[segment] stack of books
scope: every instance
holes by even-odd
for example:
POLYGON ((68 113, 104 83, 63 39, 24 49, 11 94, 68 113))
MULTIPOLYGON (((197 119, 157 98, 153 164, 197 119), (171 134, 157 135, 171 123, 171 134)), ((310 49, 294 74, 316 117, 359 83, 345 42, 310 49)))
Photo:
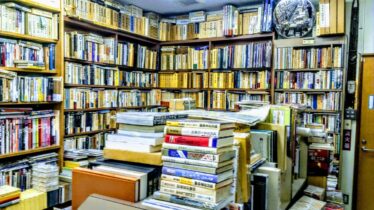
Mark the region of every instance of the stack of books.
POLYGON ((169 107, 170 101, 174 99, 177 99, 190 98, 195 101, 196 107, 197 108, 202 108, 206 107, 206 98, 208 94, 206 92, 202 91, 198 92, 194 91, 195 90, 189 91, 188 90, 184 92, 176 92, 162 91, 161 94, 161 105, 164 106, 169 107))
POLYGON ((4 185, 0 187, 0 208, 4 208, 15 204, 19 202, 20 200, 21 189, 7 185, 4 185))
POLYGON ((201 208, 221 209, 234 199, 231 191, 233 182, 233 168, 235 156, 235 152, 232 147, 233 143, 233 134, 234 124, 220 121, 201 120, 185 119, 186 120, 167 121, 165 141, 163 145, 162 155, 163 165, 160 188, 160 191, 154 194, 154 199, 143 202, 146 206, 152 204, 158 206, 163 205, 164 200, 178 205, 201 208))
POLYGON ((165 126, 166 120, 186 118, 188 116, 184 114, 161 113, 139 112, 121 112, 117 113, 118 133, 108 135, 108 139, 105 144, 104 154, 104 158, 132 162, 154 165, 161 165, 160 153, 162 144, 164 141, 164 135, 163 131, 165 126))

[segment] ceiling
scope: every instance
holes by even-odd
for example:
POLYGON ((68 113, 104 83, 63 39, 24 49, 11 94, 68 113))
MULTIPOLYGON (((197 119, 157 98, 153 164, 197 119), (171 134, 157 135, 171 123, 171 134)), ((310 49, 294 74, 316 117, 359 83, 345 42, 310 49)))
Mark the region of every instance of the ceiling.
POLYGON ((257 3, 263 0, 117 0, 120 2, 126 4, 132 4, 137 6, 141 8, 145 11, 152 11, 164 15, 168 15, 186 13, 192 11, 200 10, 211 11, 218 10, 222 9, 223 5, 232 4, 238 6, 249 5, 257 3))

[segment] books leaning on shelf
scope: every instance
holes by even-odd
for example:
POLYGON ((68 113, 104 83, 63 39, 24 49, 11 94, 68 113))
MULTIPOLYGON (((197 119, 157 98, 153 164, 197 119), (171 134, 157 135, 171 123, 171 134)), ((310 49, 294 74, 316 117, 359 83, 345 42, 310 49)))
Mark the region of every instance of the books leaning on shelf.
POLYGON ((53 14, 53 13, 33 8, 26 7, 12 2, 6 3, 0 3, 0 9, 2 14, 0 17, 0 30, 3 31, 16 33, 20 34, 24 34, 36 37, 52 39, 58 39, 58 26, 59 18, 58 14, 53 14))
POLYGON ((10 186, 8 185, 2 185, 4 186, 0 186, 0 208, 5 208, 12 205, 17 204, 20 200, 21 191, 19 188, 10 186))
POLYGON ((168 107, 170 106, 170 101, 174 99, 178 99, 189 98, 195 101, 196 108, 202 108, 206 107, 206 101, 207 93, 204 91, 197 92, 195 91, 190 91, 174 92, 162 91, 161 94, 161 105, 168 107))
POLYGON ((157 52, 156 50, 152 50, 145 46, 139 45, 138 44, 137 59, 137 67, 139 68, 150 69, 155 70, 157 65, 157 52))
POLYGON ((233 132, 234 124, 219 121, 201 120, 186 119, 184 120, 168 120, 166 124, 165 133, 166 134, 162 152, 163 166, 162 175, 160 187, 160 191, 154 194, 154 199, 194 207, 209 206, 213 207, 221 206, 222 202, 232 201, 233 197, 231 191, 233 180, 233 160, 235 156, 235 152, 232 148, 233 140, 233 132))
POLYGON ((243 45, 232 45, 217 47, 210 51, 211 56, 210 67, 213 69, 219 69, 242 68, 267 68, 271 67, 272 51, 272 41, 262 41, 260 42, 251 42, 247 44, 243 45))
POLYGON ((133 67, 134 65, 134 44, 129 42, 119 42, 117 46, 117 57, 116 64, 126 66, 133 67))
POLYGON ((41 44, 33 42, 13 39, 0 38, 0 46, 2 55, 0 61, 0 66, 7 67, 25 68, 29 69, 44 70, 55 70, 55 44, 41 44))
POLYGON ((65 100, 64 104, 66 109, 84 109, 107 108, 114 108, 118 106, 117 102, 118 94, 118 90, 111 90, 99 88, 90 89, 88 88, 65 88, 65 100))
POLYGON ((82 112, 84 113, 77 112, 69 113, 65 113, 65 135, 71 135, 75 134, 79 135, 80 133, 100 131, 101 130, 112 129, 116 127, 114 116, 116 111, 104 110, 103 111, 91 112, 82 112))
POLYGON ((200 70, 204 69, 208 69, 208 46, 195 47, 181 46, 165 46, 161 48, 161 70, 187 70, 196 69, 200 70))
POLYGON ((158 82, 159 74, 157 73, 143 72, 131 71, 133 72, 124 71, 120 71, 119 74, 119 86, 127 87, 132 88, 157 88, 158 86, 158 82))
POLYGON ((0 113, 1 118, 0 122, 0 126, 2 133, 0 136, 1 148, 0 154, 7 154, 51 146, 59 144, 59 115, 58 111, 48 110, 32 111, 32 109, 24 108, 20 108, 18 109, 3 109, 0 113))
POLYGON ((276 73, 276 89, 316 89, 316 90, 320 89, 324 90, 325 89, 341 89, 343 86, 343 71, 339 69, 334 70, 325 71, 311 72, 297 72, 281 71, 276 73))
POLYGON ((303 93, 275 93, 275 97, 274 95, 276 105, 277 104, 300 104, 309 107, 314 110, 335 111, 340 111, 341 109, 341 93, 337 92, 330 92, 328 93, 309 94, 303 93))
POLYGON ((115 56, 115 38, 111 37, 105 37, 92 33, 88 33, 77 31, 73 31, 69 32, 65 32, 64 38, 65 40, 65 58, 71 58, 101 63, 107 63, 114 64, 116 59, 115 56))
POLYGON ((65 84, 80 85, 94 85, 115 86, 119 86, 119 71, 117 68, 107 67, 96 65, 84 65, 76 63, 69 62, 65 62, 65 84))
POLYGON ((160 105, 161 101, 161 90, 157 89, 154 89, 150 91, 132 90, 123 90, 119 91, 118 97, 119 107, 132 107, 151 106, 155 106, 160 105))
POLYGON ((64 141, 64 150, 66 151, 79 150, 84 150, 97 149, 101 150, 104 149, 105 143, 108 139, 108 135, 114 133, 114 131, 109 131, 111 132, 102 132, 97 134, 91 135, 78 136, 74 137, 65 138, 64 141))
POLYGON ((159 83, 160 88, 195 88, 199 89, 204 88, 208 88, 208 73, 206 72, 179 72, 177 73, 171 73, 159 74, 159 83))
POLYGON ((344 45, 337 45, 339 46, 327 47, 316 47, 294 48, 287 47, 283 48, 275 48, 275 69, 302 69, 306 68, 310 69, 327 68, 340 68, 344 66, 344 45))

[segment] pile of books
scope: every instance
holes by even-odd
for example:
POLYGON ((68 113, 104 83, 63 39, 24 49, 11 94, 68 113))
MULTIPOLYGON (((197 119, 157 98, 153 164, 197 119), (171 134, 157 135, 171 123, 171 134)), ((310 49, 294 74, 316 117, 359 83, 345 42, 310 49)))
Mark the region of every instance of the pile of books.
POLYGON ((155 193, 152 199, 143 202, 144 205, 152 205, 159 206, 166 205, 175 206, 179 209, 185 209, 185 206, 200 208, 220 209, 224 207, 232 201, 233 168, 235 156, 235 152, 232 147, 233 143, 233 132, 234 124, 226 122, 219 121, 184 119, 185 120, 168 121, 165 130, 166 134, 162 152, 163 167, 160 187, 160 191, 155 193))
POLYGON ((20 200, 21 189, 7 185, 4 185, 0 187, 0 208, 4 208, 15 204, 19 202, 20 200))
POLYGON ((32 176, 32 182, 33 188, 39 190, 37 191, 47 192, 55 190, 58 188, 58 183, 59 167, 56 165, 52 165, 41 163, 33 165, 32 176))
POLYGON ((166 120, 186 118, 188 116, 184 114, 161 113, 139 112, 121 112, 116 114, 118 126, 118 133, 108 135, 108 139, 105 144, 104 158, 124 161, 141 163, 153 165, 161 165, 160 153, 162 144, 164 141, 164 135, 163 131, 165 126, 166 120))

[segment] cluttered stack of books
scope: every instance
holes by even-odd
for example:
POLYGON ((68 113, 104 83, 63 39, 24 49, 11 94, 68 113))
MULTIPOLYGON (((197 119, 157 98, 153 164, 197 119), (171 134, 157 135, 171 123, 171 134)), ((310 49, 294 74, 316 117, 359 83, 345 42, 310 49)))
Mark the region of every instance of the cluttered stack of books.
POLYGON ((233 147, 233 134, 234 124, 226 122, 205 120, 184 119, 182 120, 171 120, 167 121, 165 129, 165 141, 162 148, 162 155, 163 165, 160 186, 160 191, 154 193, 153 198, 143 201, 143 205, 150 206, 167 206, 179 209, 188 209, 201 208, 220 209, 226 206, 233 201, 232 187, 234 174, 233 169, 235 154, 233 147))

